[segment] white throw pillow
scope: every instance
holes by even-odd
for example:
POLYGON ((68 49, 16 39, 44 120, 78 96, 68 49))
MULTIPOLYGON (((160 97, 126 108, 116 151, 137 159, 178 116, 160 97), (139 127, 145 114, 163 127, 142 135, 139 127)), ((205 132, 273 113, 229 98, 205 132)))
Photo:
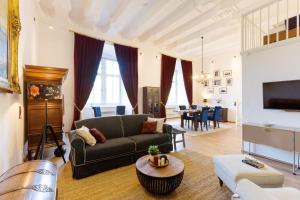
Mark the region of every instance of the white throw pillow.
POLYGON ((84 139, 85 143, 89 144, 90 146, 94 146, 96 144, 96 140, 93 136, 89 131, 89 128, 88 128, 84 126, 83 125, 80 129, 76 129, 76 134, 77 134, 84 139))
POLYGON ((148 117, 147 121, 152 122, 154 121, 157 122, 156 132, 161 133, 163 133, 163 126, 165 119, 163 118, 154 118, 148 117))

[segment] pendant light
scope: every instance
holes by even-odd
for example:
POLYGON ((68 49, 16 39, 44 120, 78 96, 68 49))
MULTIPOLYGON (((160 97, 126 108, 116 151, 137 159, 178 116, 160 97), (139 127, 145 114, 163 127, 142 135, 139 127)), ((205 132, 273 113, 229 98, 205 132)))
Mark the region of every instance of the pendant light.
POLYGON ((204 38, 205 37, 201 36, 202 50, 202 54, 201 69, 201 73, 199 77, 196 77, 196 81, 201 83, 204 84, 206 80, 207 80, 212 77, 211 76, 209 73, 205 73, 204 70, 204 38))

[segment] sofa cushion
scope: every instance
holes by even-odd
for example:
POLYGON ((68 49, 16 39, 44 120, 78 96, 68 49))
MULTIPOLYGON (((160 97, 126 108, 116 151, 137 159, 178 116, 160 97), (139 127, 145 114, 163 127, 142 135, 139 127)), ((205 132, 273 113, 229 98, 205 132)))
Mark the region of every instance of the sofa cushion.
POLYGON ((107 139, 106 138, 103 134, 103 133, 98 130, 99 129, 93 128, 89 130, 90 132, 94 137, 97 141, 98 142, 104 143, 107 139))
POLYGON ((80 127, 82 128, 76 129, 76 134, 83 138, 86 144, 91 145, 89 146, 94 146, 96 144, 96 140, 94 136, 90 133, 88 128, 84 126, 80 127))
POLYGON ((124 132, 124 135, 125 137, 132 136, 140 134, 142 130, 143 122, 146 121, 149 115, 125 115, 127 116, 122 116, 122 120, 124 132))
POLYGON ((136 146, 136 151, 141 151, 148 150, 148 147, 151 145, 159 145, 170 142, 169 138, 167 134, 163 134, 158 133, 154 134, 142 134, 134 136, 133 136, 128 137, 133 140, 135 142, 136 146))
POLYGON ((116 138, 123 137, 123 130, 120 116, 110 116, 108 117, 103 117, 93 118, 82 120, 75 122, 75 126, 78 127, 85 126, 89 128, 90 129, 95 128, 97 129, 104 134, 107 139, 111 139, 116 138))
POLYGON ((157 122, 152 122, 144 121, 143 123, 142 132, 141 132, 142 134, 147 133, 151 133, 149 134, 154 133, 156 132, 157 125, 157 122))
POLYGON ((94 162, 107 159, 112 159, 112 158, 131 153, 135 151, 135 145, 133 141, 128 138, 122 137, 120 138, 116 138, 107 140, 105 143, 98 143, 94 146, 93 147, 89 146, 86 147, 86 161, 89 162, 94 162))
POLYGON ((152 122, 157 122, 156 132, 161 133, 163 133, 163 127, 165 120, 165 118, 154 118, 148 117, 147 121, 152 122))

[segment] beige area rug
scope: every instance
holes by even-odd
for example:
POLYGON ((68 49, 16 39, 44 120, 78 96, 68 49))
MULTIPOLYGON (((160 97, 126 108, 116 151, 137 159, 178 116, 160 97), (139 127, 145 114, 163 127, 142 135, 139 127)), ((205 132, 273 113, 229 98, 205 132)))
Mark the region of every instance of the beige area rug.
POLYGON ((79 180, 73 179, 71 173, 71 167, 69 162, 61 171, 58 183, 58 199, 71 200, 87 199, 104 200, 138 200, 167 199, 190 200, 230 200, 232 194, 226 186, 220 187, 218 180, 214 173, 212 158, 189 150, 184 150, 172 154, 183 161, 185 165, 185 171, 183 180, 180 186, 171 194, 164 196, 155 196, 147 192, 140 184, 137 178, 134 164, 105 172, 86 178, 79 180))
MULTIPOLYGON (((201 135, 214 133, 222 131, 236 127, 236 124, 234 123, 220 123, 220 128, 216 128, 214 129, 212 124, 211 122, 211 126, 208 127, 208 132, 204 126, 202 132, 200 126, 196 132, 190 125, 190 128, 187 127, 187 126, 183 128, 187 131, 185 134, 191 136, 201 136, 201 135)), ((176 126, 180 127, 180 121, 170 121, 168 123, 174 126, 176 126)))

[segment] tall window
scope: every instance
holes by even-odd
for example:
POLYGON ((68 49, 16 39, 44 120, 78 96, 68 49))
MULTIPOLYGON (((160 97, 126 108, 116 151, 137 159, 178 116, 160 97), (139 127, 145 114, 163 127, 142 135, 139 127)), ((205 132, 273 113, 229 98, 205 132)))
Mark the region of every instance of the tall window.
POLYGON ((123 105, 127 105, 129 102, 122 80, 119 70, 118 62, 114 59, 102 58, 99 67, 95 82, 92 91, 88 100, 87 105, 101 105, 108 106, 123 105))
POLYGON ((174 73, 173 77, 172 84, 170 92, 168 99, 167 105, 171 106, 178 105, 187 105, 188 107, 188 102, 185 89, 183 77, 181 62, 179 59, 177 59, 174 73))

